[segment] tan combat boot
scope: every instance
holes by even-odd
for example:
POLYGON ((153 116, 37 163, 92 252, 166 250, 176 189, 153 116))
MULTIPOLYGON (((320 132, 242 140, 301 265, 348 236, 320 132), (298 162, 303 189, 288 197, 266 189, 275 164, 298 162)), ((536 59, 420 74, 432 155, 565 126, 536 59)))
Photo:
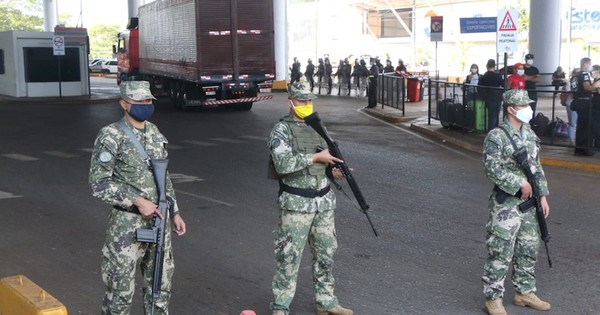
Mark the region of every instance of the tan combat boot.
POLYGON ((282 310, 274 310, 272 314, 273 315, 285 315, 285 312, 282 310))
POLYGON ((507 313, 503 305, 502 299, 503 298, 499 297, 498 298, 490 300, 491 299, 486 299, 485 304, 484 302, 485 309, 489 315, 507 315, 507 313))
POLYGON ((339 304, 334 307, 330 309, 326 310, 318 310, 317 308, 316 314, 319 315, 353 315, 353 311, 349 309, 344 308, 340 305, 339 304))
POLYGON ((518 306, 528 306, 531 308, 542 311, 550 310, 552 305, 540 299, 532 292, 527 294, 523 294, 516 292, 515 297, 513 303, 518 306))

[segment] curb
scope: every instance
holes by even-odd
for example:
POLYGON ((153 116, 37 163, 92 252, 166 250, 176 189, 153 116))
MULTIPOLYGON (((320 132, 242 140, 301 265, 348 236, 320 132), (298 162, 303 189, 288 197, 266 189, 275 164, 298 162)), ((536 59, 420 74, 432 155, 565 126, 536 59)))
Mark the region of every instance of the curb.
POLYGON ((363 108, 362 110, 370 115, 375 116, 388 122, 393 123, 404 123, 412 121, 418 117, 413 117, 399 116, 394 114, 384 113, 383 113, 376 109, 368 108, 363 108))
POLYGON ((415 124, 411 124, 410 129, 414 130, 421 133, 440 139, 458 146, 473 152, 478 153, 482 153, 482 146, 477 146, 457 139, 443 134, 415 124))

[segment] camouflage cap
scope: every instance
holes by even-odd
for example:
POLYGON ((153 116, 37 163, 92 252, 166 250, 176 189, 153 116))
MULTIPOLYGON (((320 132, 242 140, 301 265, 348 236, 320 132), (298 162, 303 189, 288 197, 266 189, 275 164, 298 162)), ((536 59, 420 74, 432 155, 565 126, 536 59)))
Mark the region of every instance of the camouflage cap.
POLYGON ((528 105, 534 101, 529 98, 528 93, 526 90, 522 89, 512 89, 503 93, 503 99, 505 104, 508 105, 512 105, 523 106, 528 105))
POLYGON ((288 93, 288 99, 307 100, 312 100, 317 98, 317 96, 308 90, 307 90, 305 86, 299 82, 295 82, 293 83, 288 85, 287 89, 288 93))
POLYGON ((150 99, 156 99, 152 94, 150 90, 150 85, 148 81, 122 81, 120 85, 120 93, 122 98, 128 98, 132 100, 139 101, 150 99))

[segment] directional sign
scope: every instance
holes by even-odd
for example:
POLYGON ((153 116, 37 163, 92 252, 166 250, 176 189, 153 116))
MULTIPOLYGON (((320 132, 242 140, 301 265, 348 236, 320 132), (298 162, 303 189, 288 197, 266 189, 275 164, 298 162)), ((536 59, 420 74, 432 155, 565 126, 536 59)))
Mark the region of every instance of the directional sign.
POLYGON ((53 54, 57 56, 64 56, 65 54, 65 46, 64 37, 62 36, 53 36, 53 46, 54 52, 53 54))
POLYGON ((510 53, 514 53, 518 51, 518 24, 515 22, 518 21, 519 16, 517 10, 513 9, 506 10, 498 10, 497 21, 497 32, 496 30, 497 38, 497 54, 510 53))

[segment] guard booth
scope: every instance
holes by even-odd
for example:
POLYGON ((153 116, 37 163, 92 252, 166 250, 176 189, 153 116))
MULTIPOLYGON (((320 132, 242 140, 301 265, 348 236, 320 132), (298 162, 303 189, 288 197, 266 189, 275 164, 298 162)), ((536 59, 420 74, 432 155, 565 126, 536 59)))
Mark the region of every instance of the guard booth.
POLYGON ((0 95, 15 97, 37 97, 70 96, 80 96, 89 94, 89 87, 87 57, 87 46, 65 41, 64 56, 54 56, 53 38, 56 33, 50 32, 0 31, 0 95), (60 77, 59 74, 59 63, 60 65, 60 77))

